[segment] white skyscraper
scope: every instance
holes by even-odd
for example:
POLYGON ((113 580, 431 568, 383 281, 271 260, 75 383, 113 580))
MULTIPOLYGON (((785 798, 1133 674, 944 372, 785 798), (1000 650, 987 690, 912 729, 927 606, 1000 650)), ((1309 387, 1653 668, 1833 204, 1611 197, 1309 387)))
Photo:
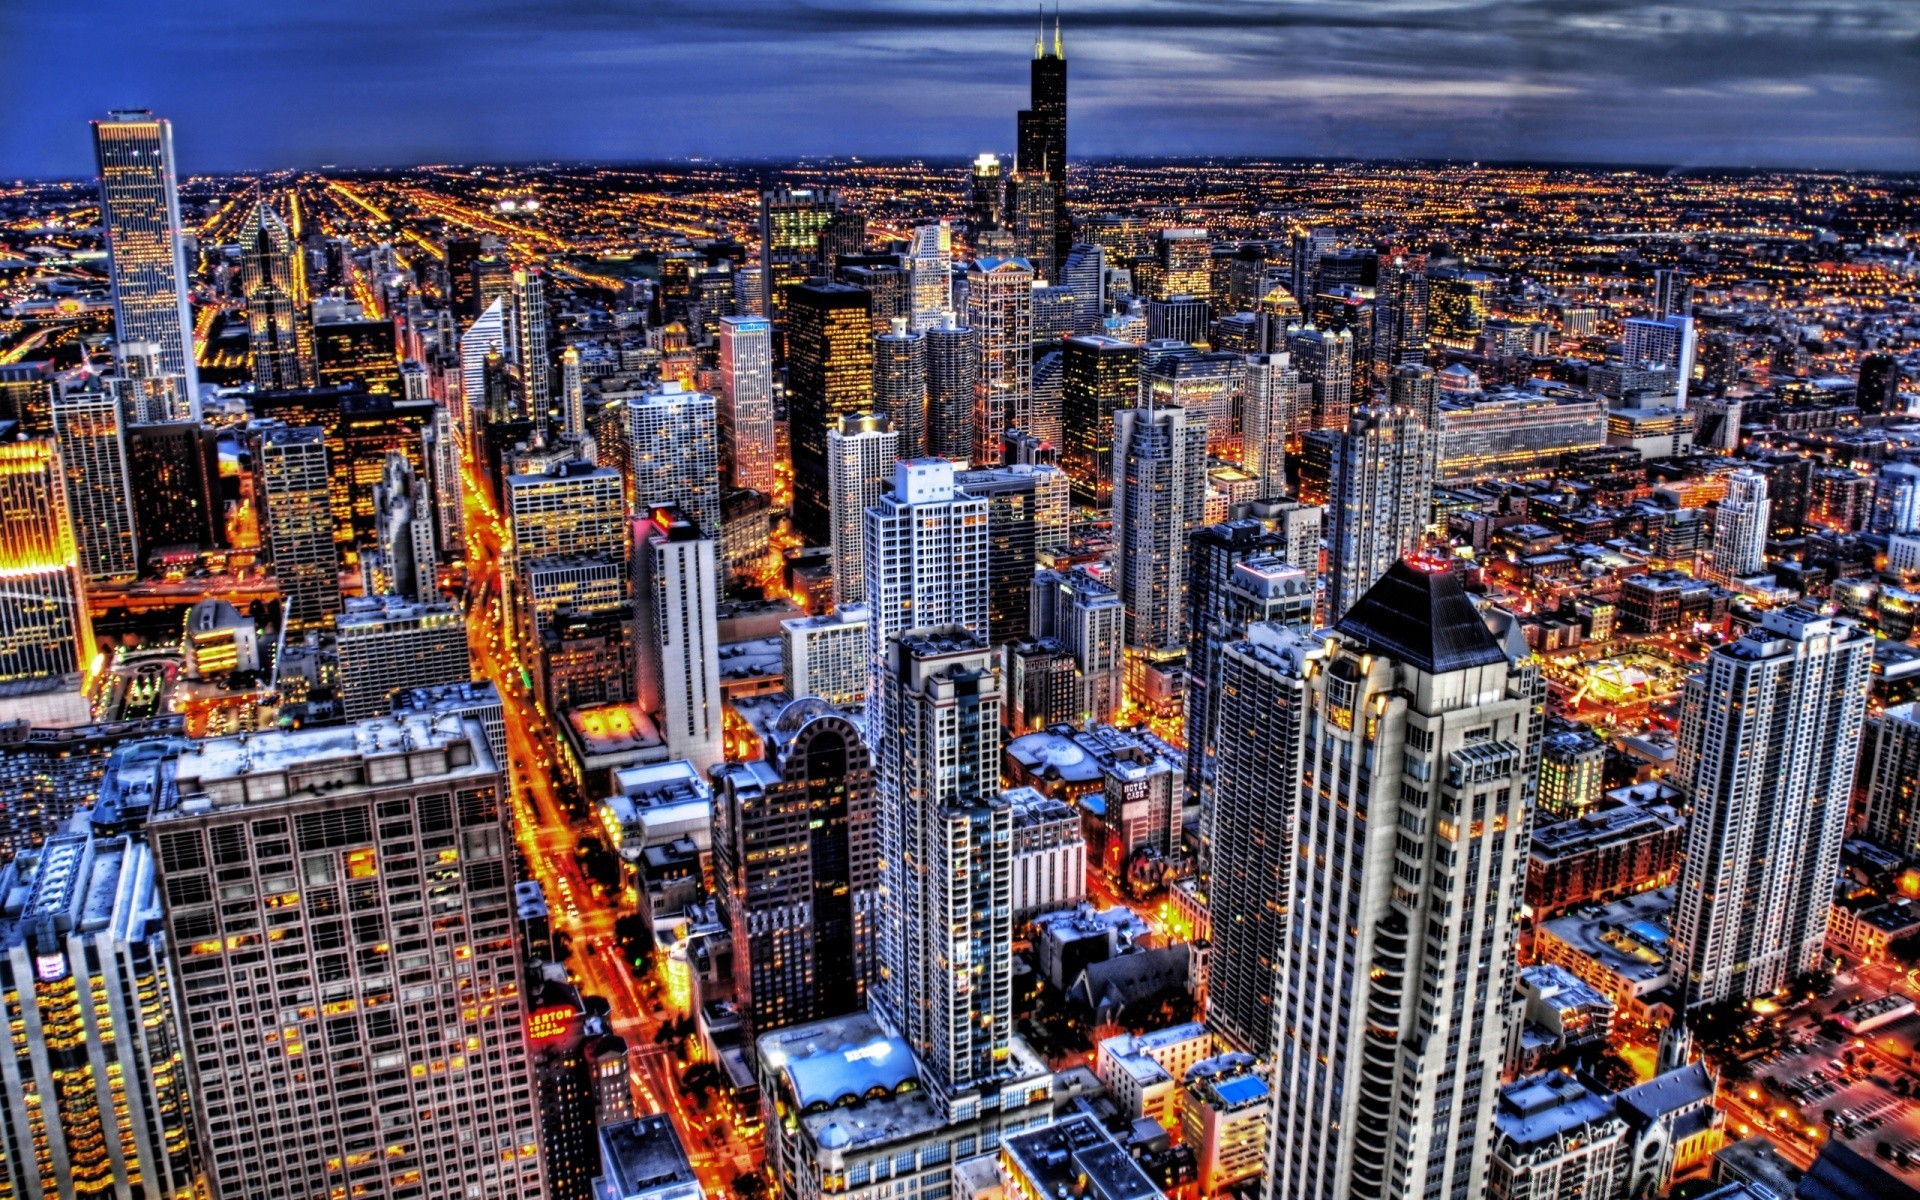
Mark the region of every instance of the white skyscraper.
POLYGON ((1015 258, 983 258, 972 263, 967 274, 967 325, 973 329, 978 345, 978 367, 975 379, 973 433, 973 465, 991 465, 1000 462, 1002 432, 1015 427, 1058 446, 1060 429, 1039 429, 1033 421, 1032 350, 1032 300, 1033 268, 1026 260, 1015 258))
POLYGON ((487 399, 487 362, 490 354, 507 354, 510 343, 509 316, 506 297, 497 297, 462 333, 460 343, 462 394, 461 401, 455 409, 457 430, 471 445, 486 421, 487 399))
POLYGON ((1833 881, 1837 876, 1868 698, 1874 639, 1869 630, 1845 620, 1792 608, 1771 610, 1736 643, 1715 648, 1686 688, 1676 765, 1669 777, 1693 802, 1681 861, 1671 963, 1675 983, 1688 1007, 1764 996, 1818 964, 1824 951, 1833 881))
POLYGON ((1695 360, 1696 334, 1693 317, 1673 314, 1660 318, 1630 318, 1623 321, 1623 357, 1628 365, 1636 367, 1652 364, 1668 367, 1676 372, 1676 407, 1685 409, 1695 360))
POLYGON ((899 439, 899 456, 910 459, 928 456, 929 402, 927 367, 927 337, 923 332, 909 331, 907 318, 892 318, 889 332, 874 337, 874 409, 887 417, 899 439))
POLYGON ((52 424, 59 450, 78 561, 88 583, 130 581, 138 574, 139 562, 132 484, 126 446, 126 414, 118 391, 91 377, 64 377, 55 382, 51 399, 52 424))
POLYGON ((1728 491, 1716 508, 1712 545, 1712 576, 1723 582, 1758 574, 1764 566, 1766 541, 1770 528, 1770 505, 1767 477, 1757 471, 1741 470, 1728 476, 1728 491))
MULTIPOLYGON (((1514 937, 1526 874, 1529 808, 1543 719, 1544 685, 1515 624, 1503 618, 1496 636, 1449 569, 1398 562, 1349 610, 1326 642, 1274 647, 1302 666, 1274 666, 1281 677, 1304 676, 1304 687, 1276 689, 1273 705, 1300 704, 1293 713, 1252 714, 1256 723, 1222 740, 1237 745, 1221 766, 1221 817, 1245 812, 1270 833, 1278 820, 1280 897, 1245 899, 1279 906, 1278 972, 1272 986, 1275 1109, 1265 1195, 1270 1199, 1484 1197, 1515 969, 1514 937), (1282 761, 1240 771, 1263 735, 1282 761), (1297 746, 1302 770, 1290 773, 1283 761, 1297 746), (1236 798, 1248 786, 1279 794, 1236 798)), ((1217 844, 1232 847, 1244 833, 1222 828, 1217 844)))
POLYGON ((576 347, 569 346, 561 353, 561 405, 563 433, 570 438, 582 437, 586 432, 585 421, 584 383, 580 355, 576 347))
POLYGON ((184 380, 183 392, 191 409, 173 419, 197 418, 198 381, 183 227, 181 218, 170 122, 144 110, 113 110, 107 120, 92 122, 101 207, 114 302, 116 339, 158 346, 163 370, 184 380))
POLYGON ((1285 490, 1285 459, 1288 436, 1295 429, 1302 400, 1302 386, 1298 372, 1292 368, 1290 355, 1284 352, 1246 355, 1242 423, 1244 442, 1244 468, 1260 480, 1259 495, 1265 497, 1282 495, 1285 490))
POLYGON ((717 543, 682 511, 671 506, 657 506, 636 525, 638 693, 642 705, 657 715, 670 757, 687 759, 702 773, 723 760, 722 700, 719 675, 717 543))
POLYGON ((520 374, 525 394, 526 410, 538 424, 547 421, 551 406, 552 366, 549 356, 545 272, 538 268, 516 268, 512 275, 520 374))
POLYGON ((633 504, 641 513, 656 505, 677 505, 706 537, 717 537, 721 526, 718 438, 716 434, 717 406, 714 396, 684 390, 678 382, 668 381, 657 390, 628 400, 630 470, 628 476, 633 504))
POLYGON ((911 294, 911 330, 920 332, 937 325, 944 314, 952 309, 952 238, 949 223, 943 219, 940 223, 916 227, 913 231, 908 250, 911 294))
POLYGON ((1127 645, 1140 651, 1185 647, 1189 538, 1205 521, 1207 427, 1204 417, 1189 418, 1187 410, 1176 408, 1121 409, 1114 414, 1113 463, 1113 505, 1114 581, 1126 613, 1127 645))
POLYGON ((1416 548, 1430 520, 1432 503, 1433 435, 1417 413, 1407 408, 1371 407, 1353 411, 1336 454, 1328 504, 1330 524, 1326 616, 1336 621, 1390 566, 1416 548))
POLYGON ((761 316, 722 317, 720 324, 720 429, 732 486, 772 494, 775 489, 775 430, 772 379, 771 322, 761 316))
POLYGON ((896 462, 893 488, 865 511, 865 577, 868 610, 869 728, 875 728, 884 711, 875 689, 884 687, 889 639, 909 628, 956 625, 983 639, 989 636, 987 503, 956 489, 953 464, 943 458, 896 462))
POLYGON ((893 478, 900 437, 886 416, 875 414, 844 415, 827 433, 831 517, 830 542, 836 607, 863 604, 866 598, 864 570, 865 546, 865 510, 879 500, 884 484, 893 478))

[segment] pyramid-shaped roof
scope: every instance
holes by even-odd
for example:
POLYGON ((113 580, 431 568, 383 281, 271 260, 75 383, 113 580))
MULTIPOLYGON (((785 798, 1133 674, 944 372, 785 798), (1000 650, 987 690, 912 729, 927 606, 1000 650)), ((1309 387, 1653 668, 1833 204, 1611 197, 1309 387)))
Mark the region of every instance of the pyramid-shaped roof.
POLYGON ((1370 650, 1435 674, 1506 662, 1507 656, 1462 587, 1457 569, 1417 566, 1405 560, 1396 562, 1352 607, 1335 628, 1362 643, 1370 650))

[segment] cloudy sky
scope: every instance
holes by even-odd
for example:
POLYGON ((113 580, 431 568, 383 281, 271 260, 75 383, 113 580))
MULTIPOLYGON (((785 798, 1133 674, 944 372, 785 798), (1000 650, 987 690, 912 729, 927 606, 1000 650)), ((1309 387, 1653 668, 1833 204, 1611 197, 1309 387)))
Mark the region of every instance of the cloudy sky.
MULTIPOLYGON (((786 158, 805 154, 960 155, 1013 149, 1013 111, 1023 103, 1035 10, 1015 0, 251 0, 0 0, 0 177, 91 174, 86 121, 112 107, 146 106, 172 118, 185 171, 446 161, 639 160, 691 156, 786 158)), ((1070 148, 1075 157, 1204 153, 1610 161, 1668 165, 1789 165, 1920 170, 1920 0, 1066 0, 1064 20, 1071 71, 1070 148)))

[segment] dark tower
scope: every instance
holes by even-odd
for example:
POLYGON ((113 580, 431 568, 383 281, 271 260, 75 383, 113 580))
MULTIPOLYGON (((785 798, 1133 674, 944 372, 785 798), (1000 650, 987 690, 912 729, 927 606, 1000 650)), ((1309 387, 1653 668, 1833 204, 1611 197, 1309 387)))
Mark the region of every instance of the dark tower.
POLYGON ((1054 186, 1055 262, 1064 262, 1072 248, 1073 238, 1066 202, 1067 66, 1057 11, 1056 24, 1051 50, 1045 46, 1044 20, 1037 36, 1031 70, 1030 108, 1018 113, 1016 172, 1045 174, 1054 186))

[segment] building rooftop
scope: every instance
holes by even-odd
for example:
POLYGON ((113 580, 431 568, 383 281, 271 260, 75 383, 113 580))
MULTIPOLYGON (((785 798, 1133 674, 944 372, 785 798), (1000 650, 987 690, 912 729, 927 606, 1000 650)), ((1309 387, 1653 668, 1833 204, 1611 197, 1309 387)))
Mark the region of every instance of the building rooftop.
POLYGON ((1596 909, 1589 906, 1542 924, 1541 931, 1644 991, 1657 987, 1668 977, 1669 921, 1675 901, 1675 889, 1669 887, 1635 895, 1596 909))
POLYGON ((178 759, 171 798, 183 806, 214 794, 215 805, 246 799, 274 798, 303 791, 322 791, 365 780, 366 771, 356 773, 346 768, 377 759, 404 759, 407 768, 399 778, 416 780, 481 776, 495 771, 485 732, 478 722, 452 713, 408 713, 367 719, 350 725, 271 730, 196 741, 178 759), (238 784, 277 773, 287 774, 284 786, 222 789, 221 784, 238 784))
POLYGON ((1684 827, 1684 821, 1672 807, 1626 804, 1614 808, 1594 810, 1571 820, 1536 826, 1532 834, 1531 857, 1547 861, 1567 858, 1628 839, 1655 836, 1668 831, 1678 831, 1684 827))
POLYGON ((1594 1093, 1572 1076, 1557 1071, 1522 1078, 1500 1090, 1494 1118, 1499 1136, 1521 1148, 1540 1145, 1595 1123, 1615 1117, 1614 1097, 1594 1093))
POLYGON ((577 741, 589 756, 594 757, 664 747, 665 741, 651 716, 636 702, 570 709, 564 715, 577 741))
POLYGON ((668 1115, 653 1114, 603 1127, 600 1132, 601 1155, 606 1191, 600 1194, 615 1200, 632 1200, 639 1197, 698 1197, 704 1194, 668 1115))
POLYGON ((1120 1148, 1091 1116, 1081 1113, 1047 1126, 1006 1137, 1002 1156, 1033 1182, 1035 1193, 1044 1196, 1074 1196, 1089 1200, 1153 1200, 1162 1194, 1126 1151, 1120 1148))
POLYGON ((1428 674, 1440 674, 1474 667, 1506 663, 1507 656, 1463 588, 1456 569, 1425 569, 1403 560, 1395 563, 1353 606, 1338 623, 1337 630, 1361 642, 1370 649, 1411 665, 1428 674))

